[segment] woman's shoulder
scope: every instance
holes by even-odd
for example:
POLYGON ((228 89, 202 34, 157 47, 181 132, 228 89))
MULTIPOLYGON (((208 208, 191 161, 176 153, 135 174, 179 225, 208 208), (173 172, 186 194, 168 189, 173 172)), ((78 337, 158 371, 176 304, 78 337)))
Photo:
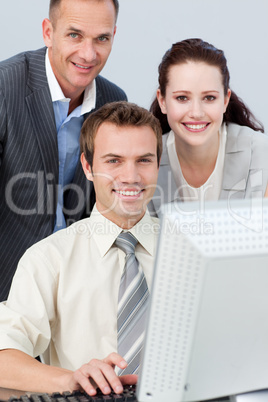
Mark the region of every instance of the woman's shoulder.
POLYGON ((263 144, 263 146, 267 147, 268 145, 268 136, 267 134, 256 131, 246 126, 241 126, 237 124, 233 123, 228 123, 227 128, 227 138, 229 138, 229 141, 235 141, 239 144, 246 143, 244 142, 255 144, 263 144))
POLYGON ((227 136, 226 153, 244 152, 250 154, 250 163, 251 167, 264 169, 268 170, 268 135, 254 130, 248 127, 236 125, 238 124, 228 124, 227 131, 227 136))
POLYGON ((243 126, 233 123, 228 123, 227 126, 227 131, 228 135, 238 136, 243 135, 252 136, 256 136, 262 138, 267 138, 268 140, 268 136, 267 134, 256 131, 251 128, 247 126, 243 126))

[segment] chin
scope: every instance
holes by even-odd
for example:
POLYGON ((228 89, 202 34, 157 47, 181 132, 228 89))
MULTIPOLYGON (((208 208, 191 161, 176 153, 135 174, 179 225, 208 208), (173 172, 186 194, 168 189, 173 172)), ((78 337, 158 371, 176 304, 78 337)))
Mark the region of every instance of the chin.
POLYGON ((137 210, 137 209, 126 208, 122 211, 121 212, 121 216, 127 219, 134 219, 142 217, 145 211, 144 209, 141 209, 143 208, 137 210))

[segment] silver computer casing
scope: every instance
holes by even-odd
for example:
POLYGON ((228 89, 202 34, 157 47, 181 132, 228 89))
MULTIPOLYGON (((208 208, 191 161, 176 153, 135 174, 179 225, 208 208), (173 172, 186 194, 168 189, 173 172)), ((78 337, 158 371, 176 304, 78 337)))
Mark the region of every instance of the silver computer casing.
POLYGON ((207 202, 204 206, 197 203, 182 203, 165 205, 162 209, 161 224, 150 302, 142 368, 138 384, 137 395, 139 402, 185 402, 203 400, 268 388, 268 200, 254 199, 229 201, 207 202))

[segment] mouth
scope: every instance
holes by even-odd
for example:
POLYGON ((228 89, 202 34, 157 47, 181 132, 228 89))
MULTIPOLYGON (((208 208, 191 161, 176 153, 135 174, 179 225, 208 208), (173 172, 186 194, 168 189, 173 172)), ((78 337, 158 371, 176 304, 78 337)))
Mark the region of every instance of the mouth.
POLYGON ((197 123, 182 123, 187 130, 193 132, 201 132, 205 130, 210 124, 210 122, 201 122, 197 123))
POLYGON ((133 197, 135 198, 139 196, 144 190, 113 190, 113 192, 114 192, 120 196, 125 197, 133 197))
POLYGON ((84 66, 73 62, 72 64, 76 67, 80 69, 88 71, 89 70, 93 67, 91 66, 84 66))

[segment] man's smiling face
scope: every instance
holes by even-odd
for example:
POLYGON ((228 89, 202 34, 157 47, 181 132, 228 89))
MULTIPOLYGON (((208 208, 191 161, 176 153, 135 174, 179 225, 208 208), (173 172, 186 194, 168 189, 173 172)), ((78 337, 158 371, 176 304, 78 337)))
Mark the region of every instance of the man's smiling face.
POLYGON ((156 136, 152 128, 148 126, 137 127, 133 126, 119 127, 111 123, 103 123, 98 130, 94 142, 94 153, 92 170, 82 155, 82 162, 84 170, 88 178, 93 181, 96 194, 96 204, 98 211, 107 218, 121 227, 128 228, 132 226, 142 218, 145 212, 148 203, 152 197, 156 186, 158 173, 157 154, 157 141, 156 136))
POLYGON ((48 48, 49 59, 54 73, 62 89, 65 96, 72 98, 81 94, 84 90, 95 78, 103 68, 111 51, 114 36, 116 28, 116 13, 114 5, 111 0, 96 1, 74 0, 62 0, 58 10, 54 12, 56 13, 51 22, 47 18, 43 23, 43 34, 45 43, 48 48))

